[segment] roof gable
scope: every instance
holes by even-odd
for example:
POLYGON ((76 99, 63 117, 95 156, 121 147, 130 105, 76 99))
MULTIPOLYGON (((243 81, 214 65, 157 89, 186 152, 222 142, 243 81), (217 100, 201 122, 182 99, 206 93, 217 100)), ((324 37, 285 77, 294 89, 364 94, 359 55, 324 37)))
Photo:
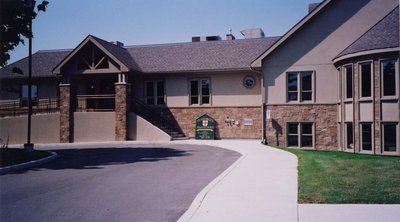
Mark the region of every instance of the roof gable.
POLYGON ((98 49, 106 55, 114 62, 118 65, 119 71, 123 72, 127 72, 131 70, 129 60, 129 55, 126 51, 126 49, 120 47, 93 36, 89 35, 74 49, 57 65, 53 68, 53 74, 61 74, 61 71, 64 66, 83 50, 91 44, 92 44, 98 49))
POLYGON ((331 2, 333 1, 331 0, 324 0, 309 13, 299 22, 280 38, 274 45, 269 48, 251 63, 251 67, 256 68, 260 68, 262 65, 262 60, 268 55, 282 44, 298 30, 306 23, 317 14, 331 2))

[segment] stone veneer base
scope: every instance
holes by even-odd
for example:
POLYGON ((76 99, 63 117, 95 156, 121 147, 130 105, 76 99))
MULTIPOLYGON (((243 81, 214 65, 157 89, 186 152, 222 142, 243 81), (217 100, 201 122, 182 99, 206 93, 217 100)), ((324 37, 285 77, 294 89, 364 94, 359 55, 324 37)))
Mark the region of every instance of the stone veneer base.
POLYGON ((286 126, 288 122, 314 122, 314 142, 315 140, 314 148, 318 150, 338 150, 337 131, 337 105, 311 105, 267 105, 266 109, 271 111, 271 118, 267 123, 267 140, 268 144, 283 146, 287 146, 286 140, 287 134, 286 126))

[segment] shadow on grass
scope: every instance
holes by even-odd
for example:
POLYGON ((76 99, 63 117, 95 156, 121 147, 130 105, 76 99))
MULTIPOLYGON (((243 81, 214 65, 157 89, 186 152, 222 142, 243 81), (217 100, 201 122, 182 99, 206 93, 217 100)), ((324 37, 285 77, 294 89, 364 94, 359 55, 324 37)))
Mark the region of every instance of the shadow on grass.
POLYGON ((108 165, 112 165, 131 164, 137 162, 153 162, 167 160, 174 157, 179 157, 191 155, 185 151, 168 148, 90 148, 88 149, 73 149, 57 150, 59 158, 47 164, 39 166, 35 169, 49 169, 53 170, 74 169, 101 169, 108 165))

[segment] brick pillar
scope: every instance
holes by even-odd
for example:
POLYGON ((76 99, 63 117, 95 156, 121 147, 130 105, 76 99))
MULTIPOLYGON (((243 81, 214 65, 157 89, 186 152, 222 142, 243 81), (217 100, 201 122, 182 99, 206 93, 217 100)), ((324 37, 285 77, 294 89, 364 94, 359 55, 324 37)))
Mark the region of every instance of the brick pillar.
POLYGON ((59 85, 60 93, 60 142, 63 143, 67 143, 72 142, 71 139, 71 93, 70 84, 61 84, 59 85))
POLYGON ((121 82, 123 83, 118 82, 120 83, 115 83, 115 136, 115 140, 118 141, 123 141, 127 140, 128 136, 127 137, 128 117, 129 110, 128 95, 128 85, 129 84, 121 82))

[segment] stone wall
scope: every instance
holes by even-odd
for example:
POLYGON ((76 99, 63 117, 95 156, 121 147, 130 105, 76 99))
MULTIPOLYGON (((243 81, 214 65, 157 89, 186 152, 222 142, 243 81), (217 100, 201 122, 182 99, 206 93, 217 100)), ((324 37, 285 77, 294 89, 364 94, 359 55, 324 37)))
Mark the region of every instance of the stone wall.
POLYGON ((261 107, 196 107, 174 108, 158 108, 157 112, 163 113, 161 115, 168 117, 177 123, 182 131, 187 137, 194 138, 195 136, 195 120, 204 114, 207 114, 216 121, 216 138, 219 139, 228 138, 261 139, 262 137, 262 112, 261 107), (253 125, 244 125, 244 119, 253 119, 253 125), (235 124, 225 123, 229 116, 229 121, 235 120, 235 124))
POLYGON ((207 114, 211 117, 216 120, 216 138, 232 138, 261 139, 261 129, 262 121, 261 119, 262 115, 261 111, 261 107, 227 107, 215 108, 211 107, 207 108, 174 108, 170 109, 176 120, 179 124, 182 130, 186 136, 191 137, 195 137, 195 120, 204 114, 207 114), (253 126, 245 126, 243 123, 244 118, 248 118, 253 120, 253 126), (238 121, 238 125, 224 122, 229 119, 232 123, 233 120, 238 121))
POLYGON ((267 140, 268 144, 283 146, 287 146, 286 139, 287 135, 286 126, 288 122, 314 122, 314 142, 315 140, 314 148, 318 150, 338 150, 337 131, 337 105, 306 105, 300 104, 298 105, 267 105, 266 109, 271 111, 271 119, 268 120, 267 125, 267 140))

